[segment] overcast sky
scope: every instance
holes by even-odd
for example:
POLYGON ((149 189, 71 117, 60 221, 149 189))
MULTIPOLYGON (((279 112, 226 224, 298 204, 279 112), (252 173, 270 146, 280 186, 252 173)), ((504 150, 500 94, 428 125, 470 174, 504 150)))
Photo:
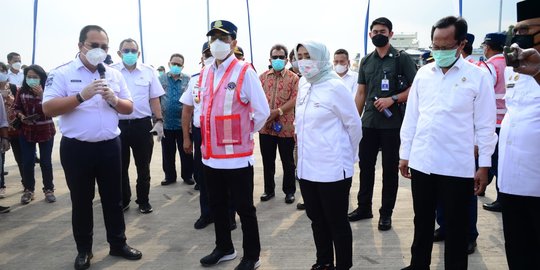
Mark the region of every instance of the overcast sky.
MULTIPOLYGON (((250 9, 253 52, 253 62, 260 73, 268 66, 269 50, 275 43, 281 43, 290 48, 299 42, 307 40, 315 40, 326 44, 331 52, 341 48, 347 49, 352 57, 363 50, 364 24, 367 4, 367 0, 250 0, 250 9)), ((38 9, 36 63, 49 70, 74 58, 78 50, 78 37, 81 27, 90 24, 101 25, 108 33, 111 42, 109 52, 115 62, 121 61, 116 53, 121 40, 131 37, 139 42, 138 0, 40 0, 38 9)), ((190 74, 198 72, 202 43, 206 41, 207 23, 206 0, 142 0, 143 39, 145 62, 155 66, 166 65, 172 53, 182 53, 186 59, 184 71, 190 74)), ((434 22, 447 15, 458 15, 458 0, 371 0, 370 21, 378 17, 385 16, 393 22, 395 34, 417 32, 421 47, 428 47, 430 43, 430 29, 434 22)), ((6 54, 12 51, 20 53, 24 64, 30 64, 32 51, 33 11, 34 0, 1 0, 4 27, 0 28, 0 61, 7 61, 6 54)), ((469 24, 469 31, 476 36, 474 47, 478 47, 486 33, 498 31, 499 0, 463 0, 463 15, 469 24)), ((251 60, 250 56, 246 0, 210 0, 210 20, 225 19, 238 25, 238 44, 244 48, 247 62, 251 60)), ((502 30, 506 30, 508 26, 516 21, 516 0, 503 0, 502 19, 502 30)), ((369 40, 368 52, 374 49, 369 40)))

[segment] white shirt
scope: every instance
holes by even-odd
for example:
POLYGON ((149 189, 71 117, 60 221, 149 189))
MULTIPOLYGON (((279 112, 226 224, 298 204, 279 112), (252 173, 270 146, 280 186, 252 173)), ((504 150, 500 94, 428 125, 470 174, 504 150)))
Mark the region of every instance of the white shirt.
MULTIPOLYGON (((94 142, 113 139, 121 133, 118 127, 118 113, 103 99, 101 95, 97 94, 96 95, 77 106, 74 110, 59 117, 59 127, 64 137, 72 138, 83 141, 94 142)), ((79 57, 78 58, 51 71, 48 77, 44 91, 43 98, 43 103, 58 97, 62 97, 73 96, 80 92, 88 85, 95 80, 101 79, 97 71, 92 73, 84 66, 79 57)), ((118 98, 131 100, 131 96, 125 81, 120 72, 104 64, 106 68, 106 78, 108 86, 112 89, 118 98)))
POLYGON ((341 77, 345 85, 352 95, 353 98, 353 100, 356 95, 356 94, 358 87, 358 73, 349 69, 346 74, 342 77, 341 77))
POLYGON ((499 147, 499 162, 497 182, 500 192, 514 195, 540 197, 540 87, 534 78, 530 76, 513 72, 512 68, 505 69, 506 91, 505 99, 507 111, 501 125, 499 147))
POLYGON ((185 105, 194 106, 193 119, 193 125, 198 128, 200 128, 200 118, 202 107, 202 103, 203 95, 202 90, 205 88, 195 88, 195 85, 198 83, 200 74, 197 74, 190 79, 187 90, 183 93, 179 101, 185 105), (199 103, 194 101, 197 96, 199 103))
POLYGON ((475 65, 466 61, 460 57, 456 63, 444 74, 440 68, 434 63, 427 64, 418 71, 411 87, 407 103, 407 108, 401 129, 401 136, 400 159, 409 160, 409 167, 427 174, 437 174, 441 175, 468 178, 474 177, 475 171, 474 145, 476 136, 479 149, 479 167, 491 167, 491 158, 497 142, 497 137, 495 132, 496 116, 496 107, 492 81, 488 75, 475 65))
POLYGON ((163 88, 158 78, 158 73, 151 67, 143 64, 137 63, 135 68, 133 71, 129 71, 122 62, 111 65, 111 67, 120 71, 124 78, 133 99, 133 112, 128 115, 119 115, 119 119, 123 120, 126 119, 138 119, 152 116, 152 112, 149 100, 154 98, 158 98, 165 93, 163 88))
POLYGON ((354 102, 350 97, 349 89, 338 79, 332 79, 319 83, 311 84, 306 81, 299 85, 299 89, 296 101, 295 118, 295 131, 297 135, 298 153, 297 174, 299 178, 316 182, 334 182, 353 176, 355 163, 358 159, 358 150, 360 141, 362 137, 362 123, 354 102))
MULTIPOLYGON (((248 68, 245 75, 243 84, 240 95, 241 100, 249 103, 253 111, 254 128, 253 133, 258 132, 263 126, 270 114, 270 111, 266 97, 260 81, 257 74, 252 68, 248 68)), ((247 157, 220 159, 211 158, 207 159, 201 159, 204 165, 217 169, 231 169, 244 168, 255 163, 253 155, 247 157)), ((219 82, 224 75, 227 68, 231 63, 235 56, 232 53, 227 59, 218 66, 217 67, 215 62, 210 66, 214 71, 214 89, 216 89, 219 82)), ((239 65, 245 63, 241 61, 237 64, 239 65)), ((203 80, 207 79, 203 75, 203 80)))
POLYGON ((21 87, 23 83, 24 79, 24 74, 22 69, 20 69, 18 73, 14 73, 10 70, 12 69, 8 69, 8 78, 9 83, 14 84, 18 87, 21 87))

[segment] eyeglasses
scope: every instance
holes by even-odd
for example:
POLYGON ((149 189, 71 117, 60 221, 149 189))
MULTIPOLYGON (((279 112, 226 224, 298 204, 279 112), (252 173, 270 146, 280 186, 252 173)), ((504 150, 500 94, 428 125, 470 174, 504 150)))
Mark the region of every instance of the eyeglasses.
POLYGON ((92 49, 99 48, 104 49, 102 50, 107 51, 109 47, 108 46, 107 44, 91 43, 87 43, 92 49))
POLYGON ((540 26, 540 24, 530 24, 526 25, 522 25, 518 27, 514 28, 513 28, 512 32, 515 36, 517 34, 522 35, 526 35, 528 34, 531 27, 540 26))
POLYGON ((170 62, 171 66, 175 66, 182 67, 182 64, 178 63, 171 62, 171 64, 170 62))
POLYGON ((270 57, 272 58, 271 59, 275 60, 278 59, 282 59, 282 60, 286 59, 286 56, 284 55, 275 55, 270 57))
POLYGON ((433 44, 432 44, 428 47, 432 50, 451 50, 459 46, 460 42, 458 42, 454 45, 449 47, 440 47, 433 44))
POLYGON ((121 52, 125 54, 129 53, 133 53, 134 54, 138 53, 138 49, 122 49, 121 52))

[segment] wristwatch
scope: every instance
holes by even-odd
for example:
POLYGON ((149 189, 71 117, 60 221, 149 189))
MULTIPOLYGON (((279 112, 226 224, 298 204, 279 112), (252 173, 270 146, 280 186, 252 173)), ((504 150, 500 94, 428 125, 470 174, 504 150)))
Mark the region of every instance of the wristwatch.
POLYGON ((278 108, 279 116, 282 116, 284 113, 282 109, 280 108, 278 108))
POLYGON ((398 95, 392 95, 391 97, 394 102, 397 102, 398 100, 398 95))

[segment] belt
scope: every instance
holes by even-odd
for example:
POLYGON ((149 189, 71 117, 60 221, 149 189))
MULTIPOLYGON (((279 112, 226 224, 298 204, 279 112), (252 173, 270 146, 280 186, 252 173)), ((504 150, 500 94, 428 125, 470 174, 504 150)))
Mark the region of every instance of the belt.
POLYGON ((120 123, 127 124, 133 124, 150 120, 150 118, 148 115, 147 117, 134 119, 123 119, 119 120, 120 123))

